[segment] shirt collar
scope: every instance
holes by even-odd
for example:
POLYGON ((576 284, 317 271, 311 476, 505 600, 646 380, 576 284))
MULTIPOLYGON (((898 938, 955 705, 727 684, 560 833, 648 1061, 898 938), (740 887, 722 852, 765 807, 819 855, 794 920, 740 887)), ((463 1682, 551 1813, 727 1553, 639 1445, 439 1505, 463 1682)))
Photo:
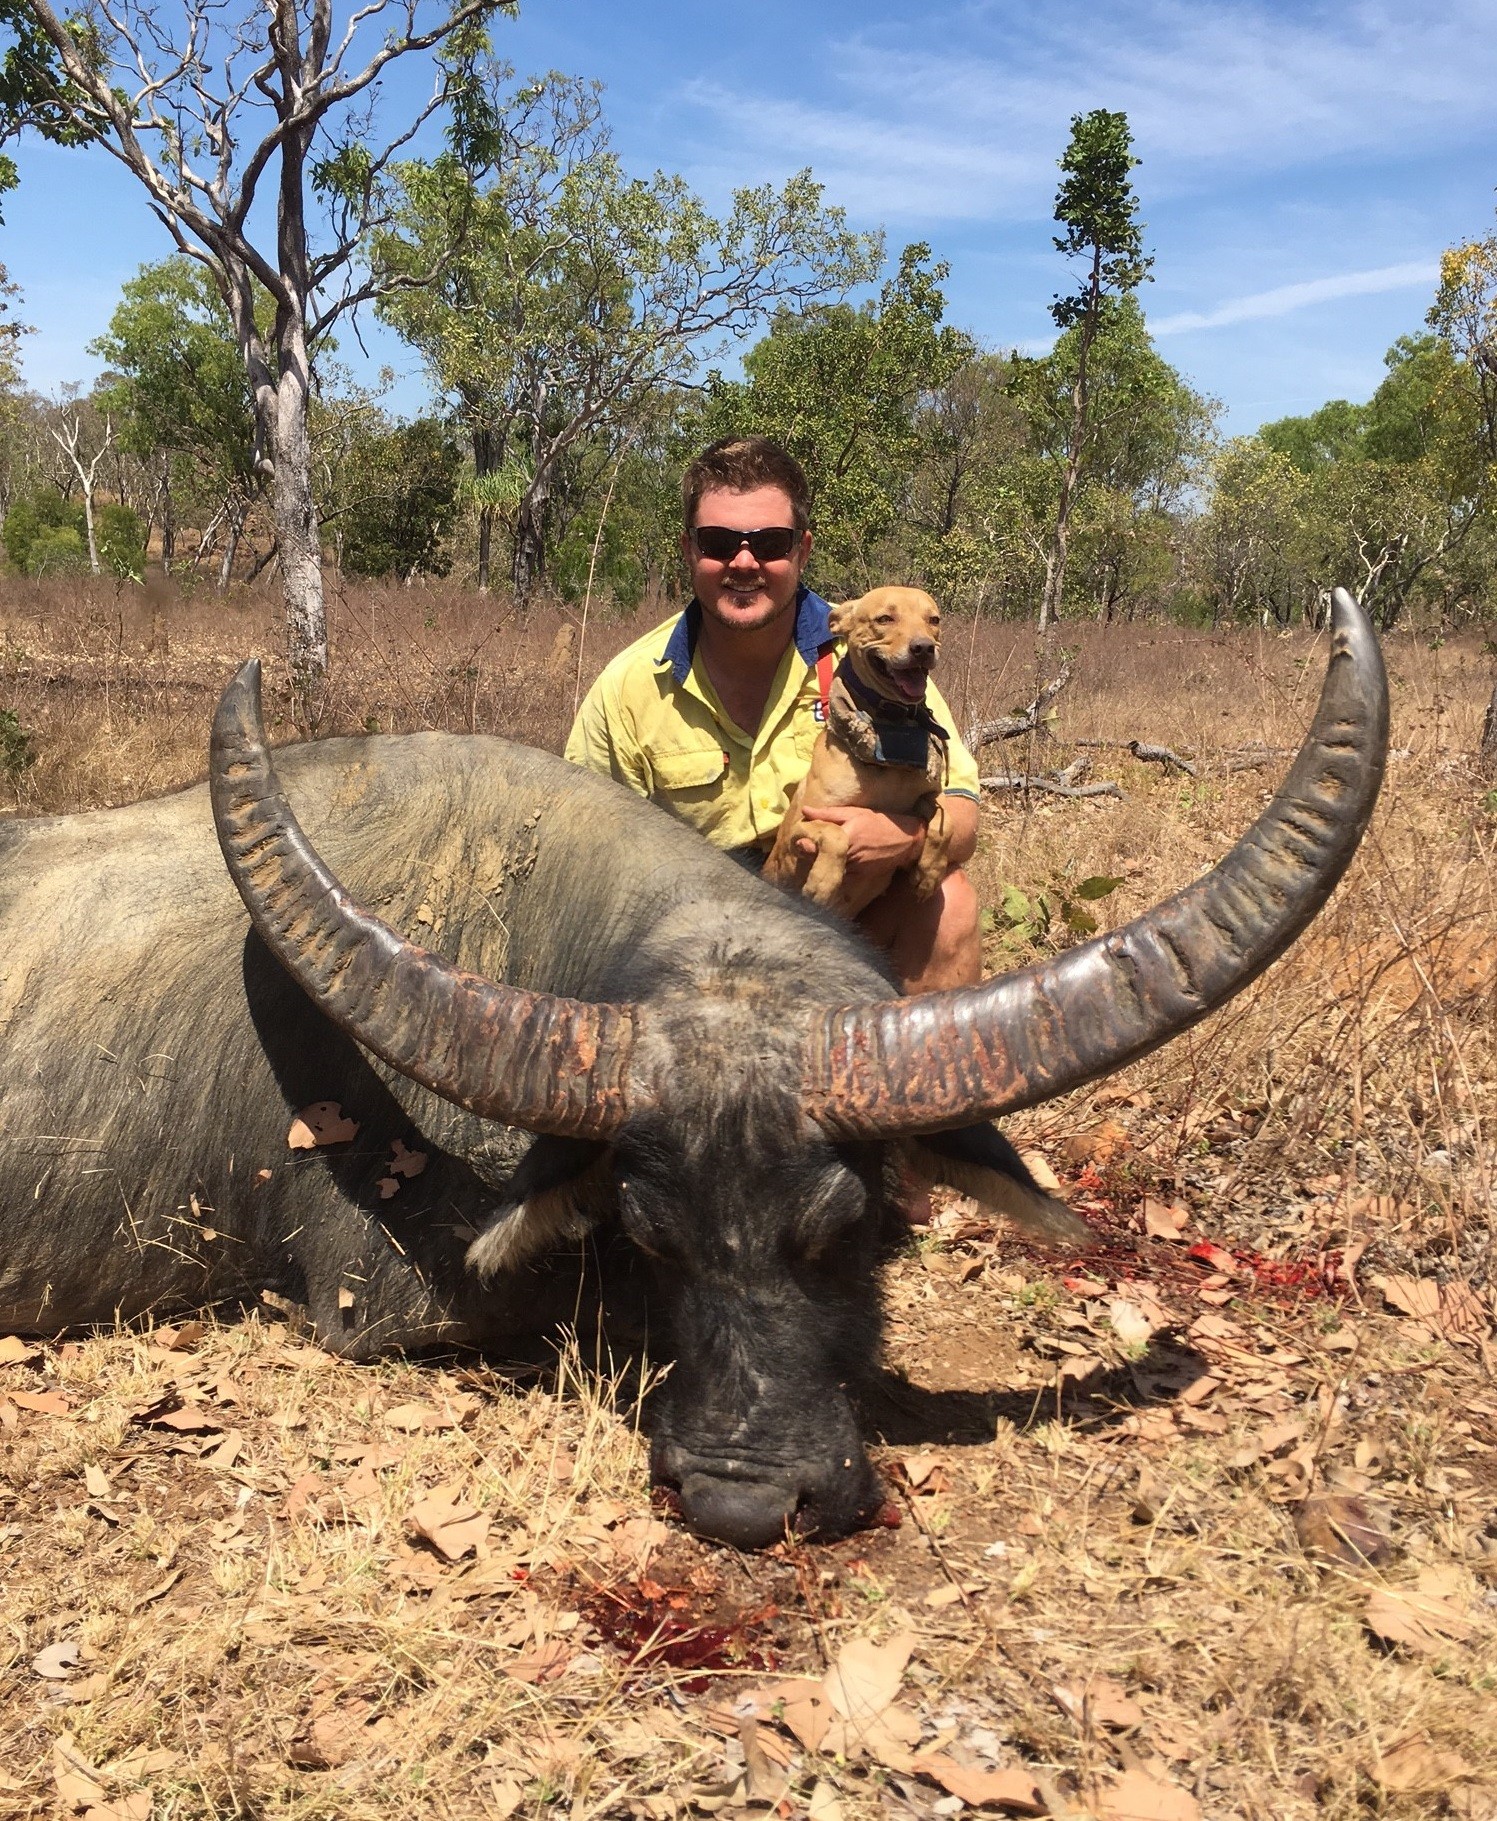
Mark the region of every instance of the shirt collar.
MULTIPOLYGON (((798 592, 793 640, 798 652, 808 667, 814 667, 821 650, 833 637, 830 624, 831 606, 821 597, 802 584, 798 592)), ((689 674, 700 626, 702 609, 694 598, 674 624, 664 649, 656 661, 657 665, 669 665, 677 685, 684 684, 689 674)))

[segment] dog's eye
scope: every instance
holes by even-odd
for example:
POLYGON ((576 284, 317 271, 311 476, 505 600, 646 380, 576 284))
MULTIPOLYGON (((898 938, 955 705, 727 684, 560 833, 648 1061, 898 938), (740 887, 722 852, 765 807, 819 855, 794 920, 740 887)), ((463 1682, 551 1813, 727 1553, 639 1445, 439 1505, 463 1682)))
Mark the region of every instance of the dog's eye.
POLYGON ((889 614, 877 616, 875 624, 879 626, 887 626, 893 624, 894 616, 889 614))

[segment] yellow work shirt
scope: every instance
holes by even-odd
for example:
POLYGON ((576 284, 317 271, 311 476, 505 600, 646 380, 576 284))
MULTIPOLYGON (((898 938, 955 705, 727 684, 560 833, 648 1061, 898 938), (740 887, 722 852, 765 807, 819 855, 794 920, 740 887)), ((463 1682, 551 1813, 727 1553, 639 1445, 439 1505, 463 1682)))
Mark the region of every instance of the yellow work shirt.
MULTIPOLYGON (((566 743, 565 757, 652 798, 722 849, 762 847, 770 843, 787 811, 789 795, 807 772, 823 716, 815 664, 823 650, 840 659, 845 647, 831 636, 828 603, 804 587, 798 597, 794 636, 776 672, 759 728, 751 736, 730 720, 694 651, 701 610, 696 603, 633 643, 606 666, 585 697, 566 743)), ((928 706, 948 735, 945 791, 977 799, 979 768, 958 738, 949 708, 932 685, 927 691, 928 706)))

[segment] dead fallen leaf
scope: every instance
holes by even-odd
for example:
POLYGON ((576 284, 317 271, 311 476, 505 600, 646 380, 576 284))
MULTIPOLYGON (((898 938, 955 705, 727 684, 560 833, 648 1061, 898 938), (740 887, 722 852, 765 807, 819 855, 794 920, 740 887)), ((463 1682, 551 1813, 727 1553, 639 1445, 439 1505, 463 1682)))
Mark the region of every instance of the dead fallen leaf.
POLYGON ((14 1335, 0 1336, 0 1365, 29 1364, 41 1356, 41 1348, 33 1345, 14 1335))
POLYGON ((161 1580, 136 1597, 131 1608, 132 1612, 139 1611, 161 1598, 179 1583, 183 1577, 184 1571, 181 1567, 173 1569, 161 1580))
POLYGON ((97 1499, 109 1499, 112 1495, 112 1489, 109 1479, 102 1469, 96 1463, 87 1463, 84 1468, 84 1484, 89 1497, 97 1499))
POLYGON ((1441 1285, 1439 1291, 1438 1324, 1446 1334, 1454 1336, 1485 1334, 1491 1324, 1490 1318, 1479 1296, 1463 1281, 1451 1281, 1441 1285))
POLYGON ((1129 1298, 1118 1296, 1111 1299, 1107 1305, 1109 1323, 1114 1333, 1123 1346, 1138 1349, 1145 1347, 1154 1329, 1154 1325, 1139 1304, 1129 1298))
POLYGON ((82 1667, 83 1661, 80 1645, 75 1640, 63 1640, 47 1646, 32 1659, 31 1666, 35 1674, 44 1678, 64 1680, 71 1676, 76 1669, 82 1667))
POLYGON ((855 1725, 876 1717, 896 1699, 915 1641, 914 1632, 901 1632, 880 1646, 865 1638, 855 1638, 843 1647, 825 1679, 826 1693, 836 1711, 855 1725))
POLYGON ((1335 1565, 1348 1567, 1383 1566, 1392 1559, 1393 1548, 1359 1497, 1324 1492, 1307 1498, 1294 1513, 1294 1527, 1305 1553, 1335 1565))
POLYGON ((223 1422, 204 1407, 192 1404, 182 1404, 179 1408, 160 1411, 148 1419, 149 1426, 187 1434, 216 1433, 223 1429, 223 1422))
POLYGON ((939 1476, 941 1480, 945 1480, 943 1464, 939 1457, 929 1452, 900 1456, 893 1462, 903 1474, 910 1488, 917 1491, 924 1489, 931 1491, 942 1489, 932 1482, 939 1476))
POLYGON ((1178 1241, 1189 1220, 1189 1210, 1179 1202, 1167 1203, 1153 1197, 1145 1196, 1141 1204, 1144 1230, 1149 1237, 1167 1241, 1178 1241))
POLYGON ((100 1771, 79 1750, 75 1737, 69 1732, 63 1732, 53 1741, 52 1772, 60 1800, 68 1807, 81 1809, 106 1800, 100 1771))
POLYGON ((943 1582, 932 1588, 924 1597, 923 1604, 932 1609, 945 1608, 982 1591, 984 1583, 976 1580, 961 1583, 943 1582))
POLYGON ((388 1169, 389 1174, 409 1179, 419 1176, 427 1168, 428 1154, 419 1150, 409 1150, 401 1140, 397 1139, 392 1142, 392 1154, 388 1169))
POLYGON ((293 1150, 309 1150, 351 1141, 359 1131, 359 1123, 344 1116, 340 1103, 333 1101, 319 1101, 302 1108, 292 1121, 287 1134, 287 1146, 293 1150))
POLYGON ((154 1809, 154 1801, 150 1791, 143 1789, 120 1795, 104 1802, 91 1804, 84 1810, 83 1821, 149 1821, 154 1809))
POLYGON ((1099 1789, 1096 1799, 1097 1814, 1106 1821, 1200 1821, 1201 1811, 1195 1798, 1178 1785, 1159 1780, 1138 1768, 1121 1773, 1099 1789))
POLYGON ((10 1402, 21 1409, 44 1415, 67 1416, 73 1407, 67 1397, 60 1392, 50 1391, 35 1393, 13 1391, 8 1394, 10 1402))
POLYGON ((1456 1753, 1435 1749, 1424 1734, 1416 1734, 1401 1740, 1376 1759, 1372 1770, 1375 1780, 1387 1790, 1405 1793, 1429 1793, 1447 1790, 1452 1783, 1473 1776, 1472 1767, 1456 1753))
POLYGON ((1373 1286, 1381 1291, 1388 1306, 1399 1314, 1426 1321, 1433 1321, 1438 1318, 1440 1306, 1440 1287, 1434 1280, 1417 1278, 1405 1275, 1379 1275, 1370 1280, 1373 1286))
POLYGON ((775 1716, 808 1750, 817 1751, 825 1738, 834 1712, 824 1681, 810 1678, 793 1678, 763 1691, 758 1700, 761 1717, 774 1711, 775 1716))
POLYGON ((992 1771, 959 1765, 946 1754, 918 1755, 914 1761, 919 1771, 937 1781, 952 1794, 971 1807, 987 1806, 1022 1815, 1043 1815, 1049 1810, 1038 1785, 1027 1772, 1011 1766, 992 1771))
POLYGON ((409 1433, 421 1431, 436 1432, 460 1428, 474 1415, 479 1406, 479 1399, 464 1395, 448 1398, 444 1409, 439 1409, 430 1403, 412 1402, 398 1406, 385 1413, 382 1419, 386 1426, 409 1433))
POLYGON ((490 1521, 487 1515, 463 1496, 455 1483, 437 1489, 419 1500, 406 1515, 406 1528, 429 1542, 448 1562, 456 1562, 468 1553, 480 1550, 487 1537, 490 1521))
POLYGON ((176 1326, 164 1324, 153 1331, 151 1338, 152 1345, 159 1350, 170 1352, 190 1351, 203 1339, 207 1332, 206 1324, 200 1321, 188 1321, 176 1326))
POLYGON ((539 1684, 553 1680, 563 1673, 573 1654, 570 1646, 559 1639, 551 1639, 539 1645, 532 1651, 504 1664, 504 1672, 510 1679, 527 1684, 539 1684))
POLYGON ((807 1821, 843 1821, 843 1810, 834 1787, 824 1779, 818 1779, 812 1790, 807 1806, 807 1821))
POLYGON ((1143 1724, 1143 1711, 1121 1684, 1110 1678, 1098 1675, 1085 1684, 1056 1686, 1052 1691, 1055 1700, 1070 1717, 1078 1722, 1119 1731, 1128 1731, 1143 1724))
POLYGON ((1363 1621, 1371 1632, 1386 1643, 1404 1646, 1425 1654, 1439 1654, 1454 1644, 1466 1643, 1475 1633, 1477 1626, 1445 1598, 1413 1587, 1376 1589, 1369 1595, 1363 1621))

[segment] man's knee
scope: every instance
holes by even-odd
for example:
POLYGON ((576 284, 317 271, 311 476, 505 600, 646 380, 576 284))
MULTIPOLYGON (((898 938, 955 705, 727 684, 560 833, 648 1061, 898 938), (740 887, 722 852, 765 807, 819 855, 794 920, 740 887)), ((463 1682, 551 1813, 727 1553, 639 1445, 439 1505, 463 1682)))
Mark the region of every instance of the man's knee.
POLYGON ((898 876, 889 890, 859 919, 870 938, 886 950, 907 991, 918 992, 979 983, 981 976, 980 903, 964 871, 954 868, 927 899, 916 899, 906 874, 898 876))

